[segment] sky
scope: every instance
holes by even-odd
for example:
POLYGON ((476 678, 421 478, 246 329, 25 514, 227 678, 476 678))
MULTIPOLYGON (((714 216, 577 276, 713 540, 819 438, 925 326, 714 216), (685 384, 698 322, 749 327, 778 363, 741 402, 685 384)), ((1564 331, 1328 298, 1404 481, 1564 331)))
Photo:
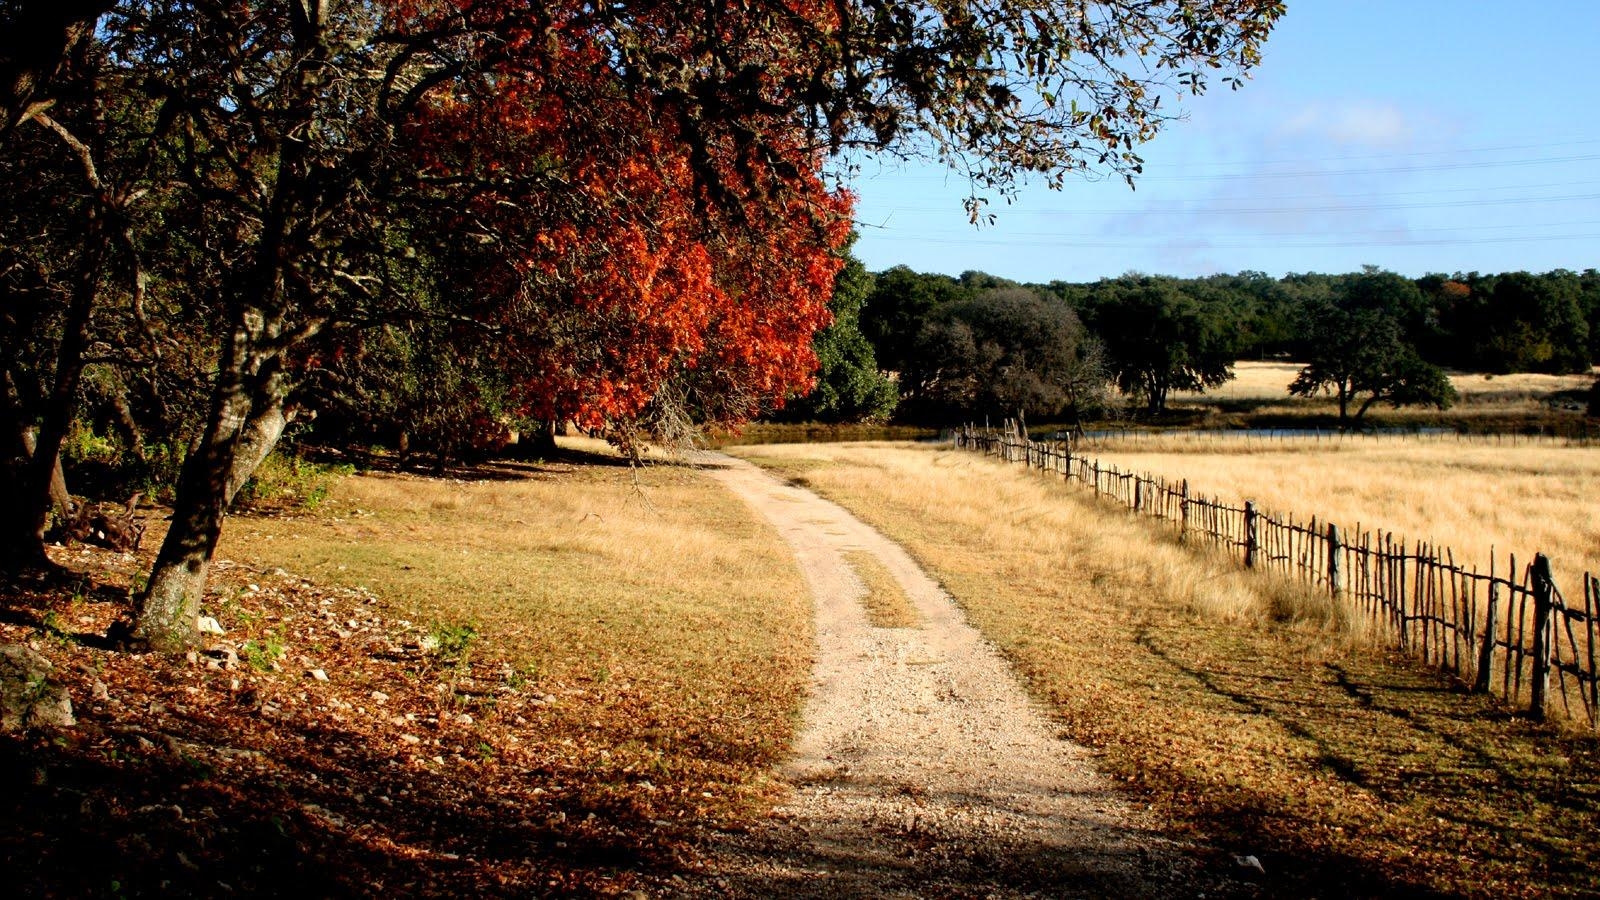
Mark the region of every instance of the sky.
POLYGON ((964 179, 937 166, 907 166, 867 158, 848 185, 858 194, 856 254, 873 272, 903 263, 920 272, 982 271, 1025 282, 1090 281, 1131 272, 1188 276, 1255 270, 1278 276, 1291 272, 1349 272, 1370 264, 1414 277, 1429 273, 1577 270, 1600 266, 1600 0, 1531 0, 1522 4, 1461 0, 1288 0, 1288 10, 1265 45, 1262 63, 1239 92, 1216 83, 1203 96, 1183 98, 1184 116, 1139 149, 1146 166, 1133 191, 1122 180, 1068 180, 1061 192, 1030 185, 1014 204, 992 203, 998 224, 974 229, 960 205, 969 190, 964 179))

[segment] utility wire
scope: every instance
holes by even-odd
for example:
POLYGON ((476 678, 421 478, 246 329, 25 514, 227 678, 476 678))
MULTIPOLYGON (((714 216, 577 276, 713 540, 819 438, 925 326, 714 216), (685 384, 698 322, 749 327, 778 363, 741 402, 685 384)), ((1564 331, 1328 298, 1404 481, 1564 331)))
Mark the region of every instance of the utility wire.
MULTIPOLYGON (((1191 207, 1103 208, 1078 208, 1034 211, 1035 214, 1070 215, 1136 215, 1202 213, 1284 214, 1293 213, 1450 208, 1600 200, 1600 193, 1535 197, 1489 198, 1431 202, 1355 204, 1310 206, 1218 207, 1197 204, 1191 207)), ((881 211, 885 214, 900 212, 929 212, 943 210, 935 207, 890 206, 881 211)), ((1026 210, 1005 210, 1006 215, 1026 210)))
MULTIPOLYGON (((1220 242, 1204 240, 1198 242, 1206 249, 1258 249, 1268 242, 1275 249, 1308 249, 1354 247, 1384 247, 1393 248, 1431 246, 1460 246, 1600 239, 1600 233, 1538 236, 1519 236, 1492 238, 1461 238, 1415 239, 1397 238, 1366 240, 1305 242, 1284 240, 1282 235, 1271 235, 1247 242, 1220 242)), ((1045 240, 1001 240, 938 238, 915 238, 907 236, 879 235, 875 240, 946 245, 971 245, 1065 249, 1158 249, 1176 242, 1169 238, 1158 238, 1141 242, 1119 241, 1045 240)))

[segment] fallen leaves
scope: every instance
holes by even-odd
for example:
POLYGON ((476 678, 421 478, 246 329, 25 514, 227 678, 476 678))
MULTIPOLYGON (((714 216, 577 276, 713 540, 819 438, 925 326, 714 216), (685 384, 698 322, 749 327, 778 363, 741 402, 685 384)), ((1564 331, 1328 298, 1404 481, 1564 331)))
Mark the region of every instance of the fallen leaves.
POLYGON ((206 610, 217 624, 206 650, 185 658, 133 653, 110 646, 102 637, 128 610, 129 583, 139 563, 120 554, 72 550, 62 555, 83 580, 76 588, 18 586, 8 591, 0 641, 26 641, 53 662, 80 713, 78 727, 6 737, 0 744, 0 862, 20 895, 296 893, 515 896, 544 892, 612 894, 630 890, 644 873, 677 864, 691 849, 698 829, 728 815, 754 796, 747 780, 767 759, 709 745, 723 734, 717 724, 698 725, 621 682, 588 686, 529 678, 487 646, 448 666, 425 648, 424 629, 396 616, 370 591, 317 584, 286 572, 218 564, 206 610), (687 744, 666 754, 649 739, 618 737, 653 730, 682 735, 687 744), (41 625, 52 611, 73 628, 48 630, 41 625))

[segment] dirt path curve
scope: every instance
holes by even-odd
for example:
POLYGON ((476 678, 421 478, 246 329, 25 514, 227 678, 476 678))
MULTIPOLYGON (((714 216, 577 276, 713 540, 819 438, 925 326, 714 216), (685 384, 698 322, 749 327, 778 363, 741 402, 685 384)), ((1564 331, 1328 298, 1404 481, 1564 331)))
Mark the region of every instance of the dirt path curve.
POLYGON ((1196 862, 1190 854, 1149 830, 1092 766, 1085 749, 1056 737, 1057 729, 1029 700, 1003 660, 976 632, 946 593, 900 547, 838 506, 741 461, 718 455, 707 458, 713 476, 773 523, 790 544, 815 598, 818 657, 794 757, 781 772, 794 792, 772 817, 748 833, 716 836, 704 882, 686 885, 685 893, 756 897, 1109 896, 1194 895, 1196 862), (865 589, 841 554, 862 550, 882 561, 911 598, 924 623, 917 629, 872 628, 859 601, 865 589))

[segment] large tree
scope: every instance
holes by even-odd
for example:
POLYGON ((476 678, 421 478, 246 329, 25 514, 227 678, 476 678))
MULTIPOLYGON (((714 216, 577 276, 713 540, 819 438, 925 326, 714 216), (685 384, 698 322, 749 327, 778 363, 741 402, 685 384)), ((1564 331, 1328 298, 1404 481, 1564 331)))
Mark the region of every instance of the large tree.
MULTIPOLYGON (((806 378, 811 333, 822 325, 844 224, 818 177, 821 153, 868 146, 947 160, 972 178, 975 218, 986 194, 1010 190, 1017 172, 1041 172, 1055 182, 1089 167, 1133 177, 1141 166, 1133 147, 1166 121, 1173 93, 1199 93, 1213 67, 1229 82, 1249 69, 1283 4, 1261 0, 1175 0, 1044 5, 1020 0, 921 7, 885 0, 850 2, 523 4, 499 0, 125 0, 71 46, 93 39, 117 69, 116 88, 153 113, 131 141, 157 148, 173 173, 153 182, 198 236, 194 308, 214 341, 208 399, 180 479, 173 521, 141 602, 137 636, 168 649, 187 643, 228 500, 284 431, 303 373, 360 329, 438 317, 526 364, 524 402, 533 407, 564 395, 606 421, 669 420, 680 414, 747 415, 806 378), (462 283, 438 267, 465 258, 495 291, 452 292, 462 283)), ((29 64, 52 80, 61 67, 29 64)))
POLYGON ((1445 409, 1455 400, 1455 391, 1440 368, 1424 361, 1402 327, 1399 317, 1418 293, 1415 285, 1398 275, 1369 268, 1344 280, 1331 298, 1314 300, 1303 307, 1302 351, 1306 364, 1289 387, 1289 394, 1308 397, 1330 392, 1337 402, 1341 427, 1360 420, 1373 405, 1382 401, 1396 408, 1408 405, 1430 405, 1445 409))
POLYGON ((1198 390, 1219 386, 1232 378, 1235 347, 1218 311, 1210 308, 1185 293, 1174 279, 1132 275, 1098 285, 1089 307, 1095 332, 1105 341, 1109 365, 1122 392, 1141 401, 1147 414, 1156 415, 1164 411, 1171 391, 1198 390))
POLYGON ((1074 311, 1063 302, 1028 288, 1012 286, 979 291, 975 296, 944 305, 924 324, 917 346, 917 363, 903 375, 910 415, 927 420, 949 421, 952 416, 1000 418, 1020 413, 1038 422, 1066 415, 1076 421, 1083 412, 1098 408, 1107 379, 1100 342, 1088 336, 1074 311))

